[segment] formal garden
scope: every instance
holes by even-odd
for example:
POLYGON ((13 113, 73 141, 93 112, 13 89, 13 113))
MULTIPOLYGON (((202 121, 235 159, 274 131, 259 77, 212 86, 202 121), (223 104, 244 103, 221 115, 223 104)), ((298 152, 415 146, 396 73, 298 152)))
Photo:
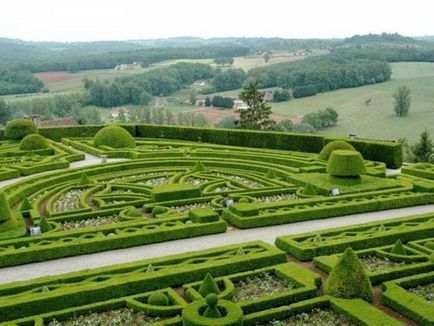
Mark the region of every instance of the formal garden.
MULTIPOLYGON (((162 242, 211 235, 225 237, 225 233, 266 226, 295 223, 434 203, 434 164, 420 163, 389 172, 402 166, 402 151, 399 143, 317 135, 148 125, 86 126, 38 129, 26 120, 17 120, 9 123, 0 135, 0 179, 5 180, 42 172, 19 180, 3 187, 0 192, 0 268, 162 242), (68 169, 70 162, 84 160, 86 155, 101 157, 101 163, 68 169), (107 157, 123 159, 105 164, 107 157)), ((225 246, 87 270, 0 285, 0 325, 334 325, 434 325, 434 213, 430 213, 279 237, 273 246, 262 241, 231 243, 225 246)))

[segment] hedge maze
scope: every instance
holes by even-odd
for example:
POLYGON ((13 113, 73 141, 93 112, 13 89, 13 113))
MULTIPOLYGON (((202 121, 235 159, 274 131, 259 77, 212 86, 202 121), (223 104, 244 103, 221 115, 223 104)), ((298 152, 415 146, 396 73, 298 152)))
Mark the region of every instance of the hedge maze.
MULTIPOLYGON (((21 141, 10 138, 1 141, 0 156, 11 161, 1 167, 15 172, 1 179, 67 167, 70 161, 84 159, 84 154, 127 159, 117 163, 105 163, 33 176, 4 187, 0 193, 0 268, 66 257, 219 233, 223 237, 229 226, 233 230, 260 227, 434 203, 434 165, 424 163, 402 168, 400 175, 388 176, 385 168, 400 165, 400 147, 393 143, 327 139, 320 136, 247 131, 155 126, 111 126, 102 129, 98 127, 54 129, 49 128, 23 135, 21 141), (28 236, 35 226, 42 232, 39 236, 28 236)), ((131 325, 258 325, 269 326, 306 324, 319 325, 400 325, 413 321, 422 325, 433 325, 434 214, 425 214, 288 236, 278 237, 274 246, 257 241, 27 281, 0 285, 0 325, 59 325, 108 324, 115 319, 131 325), (355 296, 345 284, 346 277, 340 277, 332 284, 332 275, 360 276, 366 284, 367 297, 355 296)))

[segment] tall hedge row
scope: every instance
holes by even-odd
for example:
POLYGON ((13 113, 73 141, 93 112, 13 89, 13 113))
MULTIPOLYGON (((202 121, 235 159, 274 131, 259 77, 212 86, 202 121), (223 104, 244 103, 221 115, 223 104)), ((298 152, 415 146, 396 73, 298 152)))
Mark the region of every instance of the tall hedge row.
MULTIPOLYGON (((198 141, 226 145, 252 147, 299 151, 319 153, 325 144, 340 138, 327 137, 320 135, 288 133, 278 132, 268 132, 248 130, 207 128, 180 126, 142 125, 122 125, 132 136, 139 137, 162 138, 192 141, 198 141)), ((388 142, 364 140, 347 139, 343 138, 348 142, 368 160, 383 162, 389 167, 396 168, 402 166, 402 149, 401 144, 394 142, 388 142)), ((44 127, 39 129, 39 133, 43 136, 58 141, 62 138, 87 137, 93 137, 103 126, 63 126, 59 127, 44 127)), ((3 135, 0 130, 0 137, 3 135)))

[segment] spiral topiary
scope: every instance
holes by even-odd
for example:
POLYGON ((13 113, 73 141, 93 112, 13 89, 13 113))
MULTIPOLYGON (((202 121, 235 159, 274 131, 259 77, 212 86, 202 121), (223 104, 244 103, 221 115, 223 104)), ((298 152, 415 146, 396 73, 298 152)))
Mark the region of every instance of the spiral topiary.
POLYGON ((38 132, 36 125, 30 120, 26 119, 16 119, 11 121, 10 121, 6 124, 5 131, 5 137, 10 139, 17 140, 23 139, 26 136, 33 134, 37 134, 38 132))
POLYGON ((31 134, 26 136, 21 140, 19 149, 24 151, 28 151, 42 149, 49 148, 50 146, 48 140, 42 136, 38 134, 31 134))
POLYGON ((94 137, 93 142, 95 146, 106 146, 114 148, 131 148, 135 147, 135 142, 133 137, 123 128, 119 126, 113 125, 105 127, 98 131, 94 137))
POLYGON ((165 294, 161 292, 155 292, 151 294, 148 299, 148 304, 156 306, 168 306, 169 304, 169 300, 166 294, 165 294))
POLYGON ((330 157, 333 151, 336 150, 346 150, 355 151, 355 148, 350 144, 344 141, 340 140, 336 140, 326 144, 318 155, 319 159, 327 161, 330 157))
POLYGON ((331 155, 327 167, 327 173, 334 176, 343 177, 357 177, 364 173, 366 173, 366 169, 362 155, 358 151, 338 150, 334 150, 331 155))

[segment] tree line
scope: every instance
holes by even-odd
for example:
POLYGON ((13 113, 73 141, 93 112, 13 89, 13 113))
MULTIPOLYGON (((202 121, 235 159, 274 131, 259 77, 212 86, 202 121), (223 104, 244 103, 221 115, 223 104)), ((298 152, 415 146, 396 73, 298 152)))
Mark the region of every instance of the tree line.
POLYGON ((209 79, 214 75, 211 66, 205 64, 187 63, 178 63, 167 67, 151 70, 143 73, 117 78, 113 83, 96 81, 84 79, 84 85, 89 95, 89 104, 104 107, 110 107, 128 104, 140 104, 145 105, 149 103, 153 96, 167 96, 175 92, 199 79, 209 79))
POLYGON ((59 56, 41 58, 33 60, 27 60, 17 63, 12 66, 12 70, 37 72, 56 71, 67 71, 74 72, 82 70, 101 69, 108 69, 113 68, 120 64, 125 64, 138 62, 145 66, 166 60, 181 59, 225 58, 239 56, 243 56, 249 53, 249 48, 238 46, 204 46, 202 47, 174 48, 160 48, 130 51, 102 53, 86 55, 63 57, 57 57, 59 56))
POLYGON ((44 84, 31 73, 22 71, 21 72, 17 72, 9 70, 2 70, 0 73, 0 96, 3 95, 17 94, 34 93, 45 91, 44 84))
POLYGON ((355 87, 382 82, 389 80, 391 76, 391 69, 387 62, 378 60, 349 58, 344 56, 326 55, 315 57, 309 57, 302 61, 273 64, 266 67, 251 69, 246 76, 250 79, 261 80, 261 87, 272 87, 293 88, 293 97, 300 97, 313 95, 319 92, 323 92, 343 88, 355 87))

